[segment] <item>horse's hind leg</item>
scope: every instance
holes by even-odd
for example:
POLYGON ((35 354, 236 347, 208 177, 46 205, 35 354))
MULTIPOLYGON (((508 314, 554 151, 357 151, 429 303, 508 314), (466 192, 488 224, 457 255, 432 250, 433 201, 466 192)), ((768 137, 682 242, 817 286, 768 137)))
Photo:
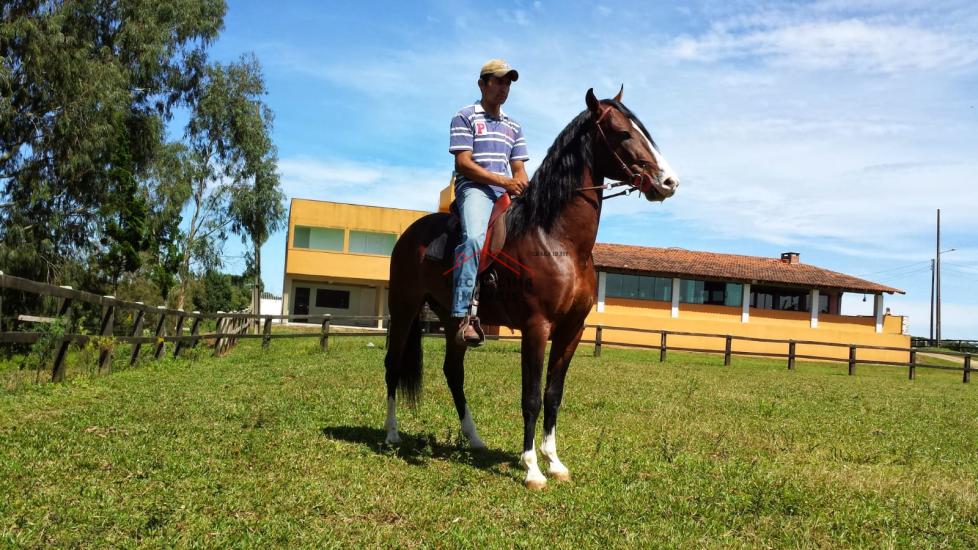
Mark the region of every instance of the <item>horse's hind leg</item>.
POLYGON ((407 296, 392 284, 389 302, 390 313, 388 347, 385 359, 385 379, 387 390, 387 412, 384 428, 388 445, 400 443, 396 413, 396 393, 399 385, 402 389, 402 397, 406 391, 409 399, 415 399, 420 392, 422 375, 421 336, 419 313, 423 305, 423 298, 407 296))

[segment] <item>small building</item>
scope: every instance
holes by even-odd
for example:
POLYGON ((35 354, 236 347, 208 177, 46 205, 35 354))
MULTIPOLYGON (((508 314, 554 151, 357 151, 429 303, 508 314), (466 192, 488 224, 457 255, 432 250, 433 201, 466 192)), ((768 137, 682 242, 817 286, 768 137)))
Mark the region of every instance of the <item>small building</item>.
MULTIPOLYGON (((390 255, 397 238, 412 222, 429 213, 422 211, 300 199, 293 199, 290 205, 282 302, 283 314, 329 314, 346 317, 386 316, 390 255)), ((381 322, 370 319, 344 320, 343 324, 381 327, 381 322)))
MULTIPOLYGON (((884 314, 884 294, 904 294, 901 290, 801 262, 798 252, 785 252, 778 258, 771 258, 663 248, 597 243, 592 254, 598 275, 597 305, 587 320, 589 324, 665 330, 674 333, 705 333, 773 339, 909 348, 904 317, 884 314), (841 303, 844 292, 873 299, 875 313, 870 316, 841 315, 841 303)), ((725 342, 721 339, 675 335, 669 346, 722 350, 725 342)), ((623 331, 605 332, 604 339, 654 345, 660 336, 623 331)), ((845 358, 849 349, 799 344, 797 354, 845 358)), ((738 351, 785 353, 785 344, 737 341, 738 351)), ((906 353, 861 351, 860 359, 907 361, 906 353)))
MULTIPOLYGON (((596 303, 587 324, 660 330, 681 333, 727 334, 745 337, 909 348, 903 317, 884 314, 883 296, 903 291, 801 262, 798 252, 785 252, 779 259, 663 248, 597 243, 593 255, 598 277, 596 303), (872 298, 875 307, 873 316, 841 315, 841 302, 844 292, 872 298)), ((386 315, 390 253, 397 238, 409 225, 429 212, 293 198, 290 207, 282 306, 284 314, 331 314, 345 317, 386 315)), ((694 349, 723 349, 723 339, 674 335, 668 345, 694 349)), ((657 345, 659 335, 608 329, 604 330, 604 340, 657 345)), ((784 353, 785 344, 737 341, 736 351, 784 353)), ((846 357, 848 349, 798 345, 797 354, 846 357)), ((862 358, 906 361, 905 353, 878 352, 862 358)), ((450 186, 440 195, 439 211, 446 211, 452 195, 450 186)), ((372 318, 343 322, 363 326, 383 326, 372 318)), ((594 339, 594 329, 587 329, 584 339, 594 339)))

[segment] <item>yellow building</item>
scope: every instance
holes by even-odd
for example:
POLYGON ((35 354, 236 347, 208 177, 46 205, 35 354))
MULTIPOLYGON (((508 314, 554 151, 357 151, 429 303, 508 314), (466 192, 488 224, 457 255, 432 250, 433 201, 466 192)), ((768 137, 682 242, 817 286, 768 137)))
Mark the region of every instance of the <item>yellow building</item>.
MULTIPOLYGON (((910 348, 903 317, 885 314, 883 295, 903 291, 799 262, 799 254, 788 251, 780 259, 598 243, 593 253, 599 281, 595 307, 587 324, 789 340, 910 348), (872 297, 875 307, 873 316, 846 316, 839 314, 842 293, 854 293, 872 297)), ((344 317, 386 315, 389 256, 398 235, 427 212, 293 198, 290 209, 282 313, 299 314, 331 314, 344 317)), ((724 350, 724 339, 671 335, 668 347, 724 350)), ((602 335, 608 341, 658 345, 660 336, 608 329, 602 335)), ((849 349, 798 344, 797 354, 846 358, 849 349)), ((738 341, 733 350, 784 354, 786 344, 738 341)), ((907 361, 907 353, 861 350, 859 359, 907 361)), ((446 211, 452 198, 451 185, 440 195, 439 211, 446 211)), ((375 320, 357 320, 343 324, 382 326, 375 320)), ((585 339, 594 339, 594 329, 587 329, 585 339)))

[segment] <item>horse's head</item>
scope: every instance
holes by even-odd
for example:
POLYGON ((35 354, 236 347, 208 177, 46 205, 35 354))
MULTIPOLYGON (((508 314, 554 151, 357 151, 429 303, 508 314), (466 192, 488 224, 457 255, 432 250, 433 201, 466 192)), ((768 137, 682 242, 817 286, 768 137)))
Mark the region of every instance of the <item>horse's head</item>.
POLYGON ((601 173, 611 178, 628 183, 642 192, 649 201, 662 201, 674 194, 679 184, 679 178, 659 151, 644 125, 621 102, 622 90, 611 100, 597 100, 592 89, 588 89, 586 96, 586 102, 595 123, 594 160, 601 173))

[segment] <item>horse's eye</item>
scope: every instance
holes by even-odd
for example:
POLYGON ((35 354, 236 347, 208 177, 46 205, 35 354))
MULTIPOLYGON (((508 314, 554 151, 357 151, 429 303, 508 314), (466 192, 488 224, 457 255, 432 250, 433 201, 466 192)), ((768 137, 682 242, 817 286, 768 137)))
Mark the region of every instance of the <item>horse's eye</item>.
POLYGON ((631 138, 631 132, 626 130, 627 131, 620 131, 619 134, 619 138, 623 141, 631 138))

